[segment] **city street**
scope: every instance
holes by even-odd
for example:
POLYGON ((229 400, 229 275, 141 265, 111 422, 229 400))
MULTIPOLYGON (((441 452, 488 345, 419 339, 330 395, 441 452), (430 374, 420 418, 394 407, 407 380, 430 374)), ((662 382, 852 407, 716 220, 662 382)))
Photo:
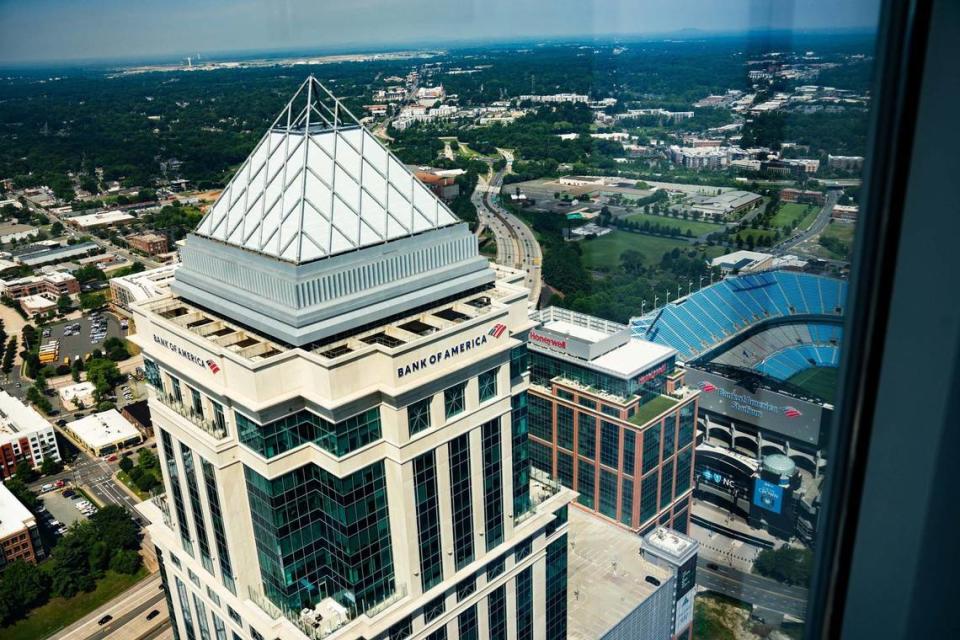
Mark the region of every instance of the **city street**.
POLYGON ((785 614, 801 620, 805 618, 807 598, 807 588, 785 585, 772 580, 724 566, 717 565, 709 562, 704 558, 698 558, 697 584, 706 589, 731 597, 749 604, 785 614), (710 568, 711 563, 715 568, 710 568))
POLYGON ((836 204, 841 192, 835 190, 827 191, 824 205, 811 225, 805 231, 800 231, 796 237, 788 239, 773 247, 773 253, 780 255, 789 253, 791 249, 811 239, 823 231, 829 223, 832 215, 834 205, 836 204))
POLYGON ((135 587, 91 613, 53 637, 57 640, 104 640, 111 638, 138 640, 142 638, 153 638, 169 628, 169 617, 159 574, 155 573, 139 583, 135 587), (110 621, 102 625, 98 622, 106 615, 113 616, 110 621), (152 619, 147 621, 146 616, 153 610, 160 612, 152 619))

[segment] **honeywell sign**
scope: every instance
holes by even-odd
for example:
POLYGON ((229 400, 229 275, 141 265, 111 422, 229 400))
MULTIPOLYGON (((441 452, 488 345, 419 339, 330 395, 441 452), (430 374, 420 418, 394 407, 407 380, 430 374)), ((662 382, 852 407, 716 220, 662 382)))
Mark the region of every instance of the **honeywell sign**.
POLYGON ((817 404, 765 389, 750 390, 737 385, 734 381, 720 375, 688 367, 685 378, 688 385, 701 391, 699 402, 700 408, 770 431, 814 445, 818 444, 822 421, 829 418, 830 410, 817 404))
POLYGON ((529 339, 532 341, 546 346, 565 350, 567 347, 567 340, 537 333, 536 331, 531 330, 529 333, 529 339))

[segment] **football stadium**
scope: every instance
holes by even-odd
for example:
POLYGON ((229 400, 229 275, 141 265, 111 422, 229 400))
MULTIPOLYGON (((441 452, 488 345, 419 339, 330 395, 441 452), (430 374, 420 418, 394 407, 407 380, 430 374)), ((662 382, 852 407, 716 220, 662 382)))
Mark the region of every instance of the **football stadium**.
POLYGON ((822 447, 831 414, 848 283, 838 279, 794 271, 770 271, 729 277, 630 321, 635 336, 677 349, 687 371, 687 383, 701 389, 698 414, 699 442, 696 457, 697 494, 783 537, 812 535, 824 461, 822 447), (777 487, 777 501, 769 500, 770 486, 777 487))

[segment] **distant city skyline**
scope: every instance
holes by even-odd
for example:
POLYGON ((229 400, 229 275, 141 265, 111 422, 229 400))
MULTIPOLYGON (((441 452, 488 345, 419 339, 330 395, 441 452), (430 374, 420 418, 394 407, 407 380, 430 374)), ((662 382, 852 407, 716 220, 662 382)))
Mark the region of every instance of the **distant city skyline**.
POLYGON ((663 34, 692 29, 715 33, 773 29, 814 30, 832 29, 841 30, 872 29, 877 21, 878 0, 746 0, 737 3, 709 0, 554 0, 462 2, 458 0, 357 0, 347 3, 318 3, 307 0, 169 0, 159 3, 136 0, 98 0, 82 3, 65 0, 0 0, 0 64, 93 60, 131 60, 204 54, 291 50, 334 50, 412 46, 440 46, 469 41, 585 37, 595 35, 624 37, 663 34))

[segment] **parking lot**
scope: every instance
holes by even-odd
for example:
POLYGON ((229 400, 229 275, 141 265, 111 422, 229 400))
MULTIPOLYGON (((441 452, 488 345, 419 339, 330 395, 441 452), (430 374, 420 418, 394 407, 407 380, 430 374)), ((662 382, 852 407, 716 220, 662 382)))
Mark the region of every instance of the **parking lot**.
POLYGON ((103 342, 110 337, 125 337, 126 331, 120 327, 120 321, 110 313, 102 313, 101 320, 105 325, 103 330, 99 331, 104 335, 95 343, 91 341, 92 329, 96 320, 88 315, 73 321, 65 321, 46 327, 50 332, 49 336, 41 338, 44 343, 53 340, 59 340, 60 344, 58 360, 62 364, 65 358, 72 360, 77 356, 84 358, 96 348, 102 348, 103 342), (79 325, 79 329, 71 331, 67 328, 79 325), (65 331, 74 334, 65 336, 65 331))
POLYGON ((76 494, 70 498, 66 498, 61 495, 61 490, 55 490, 41 494, 40 498, 47 511, 58 521, 63 525, 68 527, 75 522, 87 519, 87 516, 80 511, 77 507, 77 500, 83 497, 76 494))

